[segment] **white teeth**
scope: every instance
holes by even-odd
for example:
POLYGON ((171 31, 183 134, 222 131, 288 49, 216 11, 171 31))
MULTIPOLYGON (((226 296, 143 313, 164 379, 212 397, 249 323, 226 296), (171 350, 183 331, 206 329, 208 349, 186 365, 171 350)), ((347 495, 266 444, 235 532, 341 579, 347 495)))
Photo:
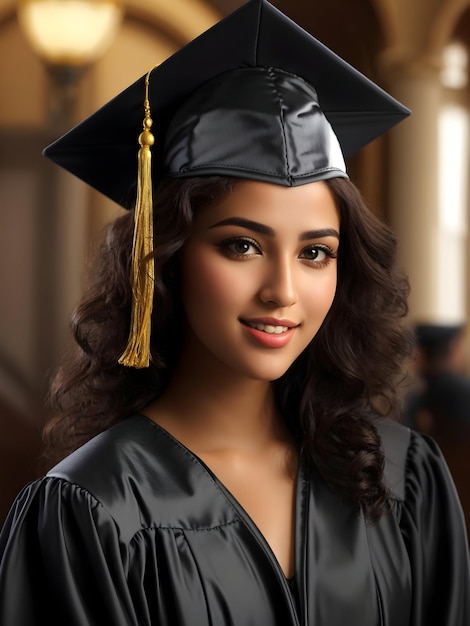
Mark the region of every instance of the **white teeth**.
POLYGON ((280 334, 286 332, 289 328, 286 326, 277 326, 265 324, 257 323, 252 323, 248 322, 248 325, 258 330, 265 332, 269 334, 280 334))

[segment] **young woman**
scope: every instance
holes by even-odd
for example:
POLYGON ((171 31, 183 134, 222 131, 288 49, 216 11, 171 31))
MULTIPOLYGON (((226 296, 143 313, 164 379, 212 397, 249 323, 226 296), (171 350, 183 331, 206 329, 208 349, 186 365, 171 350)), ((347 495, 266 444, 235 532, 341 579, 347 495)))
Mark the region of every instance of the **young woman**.
MULTIPOLYGON (((369 96, 363 102, 375 128, 379 115, 370 113, 370 101, 394 111, 384 123, 387 128, 403 109, 262 0, 249 3, 141 82, 147 87, 138 177, 128 174, 124 148, 111 151, 110 161, 102 160, 101 143, 107 151, 118 119, 127 124, 135 86, 49 149, 50 156, 124 204, 130 188, 137 185, 136 207, 111 225, 94 268, 91 284, 72 320, 78 350, 59 372, 51 392, 55 415, 45 430, 49 453, 62 459, 45 477, 27 486, 16 500, 0 536, 0 623, 5 624, 236 626, 258 625, 465 626, 470 616, 468 550, 460 505, 445 464, 435 443, 385 418, 398 415, 395 386, 411 342, 403 327, 408 285, 395 266, 396 238, 367 208, 345 172, 340 146, 319 102, 323 75, 329 67, 326 83, 338 82, 341 101, 355 99, 345 73, 361 95, 364 84, 369 96), (155 189, 149 181, 150 116, 149 77, 156 83, 160 99, 153 167, 155 189), (208 75, 203 60, 233 49, 232 37, 240 41, 238 57, 208 75), (189 60, 204 68, 197 86, 173 79, 189 60), (320 55, 318 81, 302 70, 308 50, 320 55), (278 60, 279 31, 297 60, 278 60), (95 158, 105 164, 97 176, 95 158)), ((341 149, 371 136, 359 123, 354 103, 341 149)), ((341 136, 341 120, 334 129, 341 136)))

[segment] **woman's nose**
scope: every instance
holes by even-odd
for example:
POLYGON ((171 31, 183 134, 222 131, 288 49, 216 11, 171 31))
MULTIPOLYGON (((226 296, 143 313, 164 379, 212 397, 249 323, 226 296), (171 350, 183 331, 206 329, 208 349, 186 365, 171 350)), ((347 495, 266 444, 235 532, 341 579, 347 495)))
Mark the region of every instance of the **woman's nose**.
POLYGON ((297 294, 294 262, 286 257, 272 262, 267 266, 259 294, 260 299, 264 303, 272 303, 279 307, 289 307, 297 301, 297 294))

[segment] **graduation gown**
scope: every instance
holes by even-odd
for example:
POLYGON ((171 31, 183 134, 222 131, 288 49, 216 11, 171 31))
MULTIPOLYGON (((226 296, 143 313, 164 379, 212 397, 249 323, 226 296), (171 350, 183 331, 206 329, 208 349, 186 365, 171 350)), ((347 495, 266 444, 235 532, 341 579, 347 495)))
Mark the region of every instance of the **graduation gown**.
POLYGON ((333 492, 316 473, 308 473, 301 460, 297 482, 295 544, 295 590, 289 585, 271 549, 244 509, 198 457, 145 416, 133 416, 91 440, 42 478, 26 486, 15 501, 0 536, 0 625, 7 626, 320 626, 468 626, 470 622, 470 592, 468 554, 462 512, 447 468, 434 442, 391 421, 379 425, 387 455, 386 478, 392 490, 393 510, 372 527, 347 501, 333 492))

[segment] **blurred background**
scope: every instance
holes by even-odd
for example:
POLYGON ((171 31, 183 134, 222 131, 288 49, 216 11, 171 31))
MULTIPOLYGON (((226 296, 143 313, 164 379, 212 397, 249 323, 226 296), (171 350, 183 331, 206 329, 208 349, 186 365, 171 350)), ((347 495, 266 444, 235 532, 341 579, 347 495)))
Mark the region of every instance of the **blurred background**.
MULTIPOLYGON (((19 488, 44 470, 40 456, 40 431, 45 419, 44 398, 48 383, 69 342, 68 320, 81 291, 85 269, 92 245, 105 224, 119 214, 120 208, 41 157, 42 148, 229 12, 244 4, 239 0, 11 0, 0 0, 0 523, 19 488)), ((400 239, 399 258, 412 283, 409 324, 459 329, 459 376, 468 376, 466 324, 470 302, 467 286, 470 263, 467 226, 470 202, 468 171, 470 96, 468 59, 470 51, 470 0, 273 0, 274 5, 413 110, 413 115, 386 135, 371 144, 348 163, 350 176, 363 192, 371 206, 392 226, 400 239)), ((470 471, 470 440, 458 434, 445 451, 463 501, 470 471), (457 439, 465 462, 453 466, 457 439)), ((403 395, 416 397, 427 386, 420 347, 410 365, 410 379, 403 395)), ((404 415, 412 426, 440 437, 431 409, 422 411, 413 404, 414 415, 404 415)), ((463 401, 463 421, 470 422, 470 391, 463 401)))

